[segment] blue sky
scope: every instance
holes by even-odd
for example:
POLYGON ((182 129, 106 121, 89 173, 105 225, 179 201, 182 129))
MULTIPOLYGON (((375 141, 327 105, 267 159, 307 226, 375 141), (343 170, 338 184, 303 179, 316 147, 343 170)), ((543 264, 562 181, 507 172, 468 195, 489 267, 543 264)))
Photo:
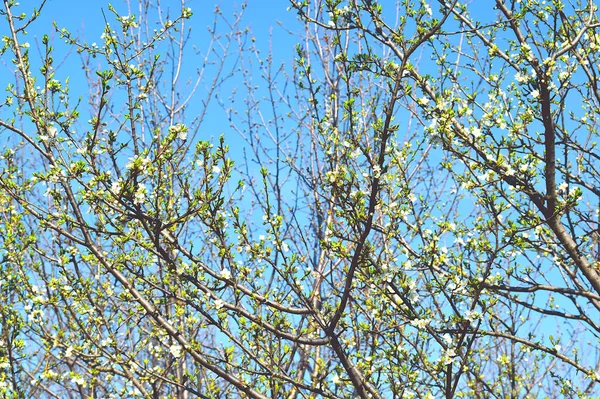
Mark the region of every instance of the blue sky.
MULTIPOLYGON (((80 57, 74 50, 61 41, 53 26, 66 29, 75 37, 88 44, 95 43, 101 44, 101 36, 104 26, 104 14, 111 25, 115 26, 114 16, 108 9, 107 4, 112 4, 120 15, 138 14, 140 10, 129 9, 125 1, 94 1, 48 0, 45 5, 39 18, 28 29, 32 65, 38 65, 42 34, 48 34, 54 47, 54 63, 57 79, 62 80, 68 77, 71 84, 71 98, 82 95, 85 103, 88 92, 87 87, 88 83, 82 71, 80 57)), ((274 65, 285 63, 286 69, 291 70, 299 37, 289 34, 286 29, 298 32, 301 27, 294 11, 288 11, 288 1, 252 0, 243 9, 243 16, 240 27, 249 29, 249 36, 256 40, 252 44, 259 48, 262 56, 266 57, 268 53, 272 51, 274 65)), ((214 1, 192 0, 186 2, 186 6, 191 8, 194 14, 192 18, 186 22, 186 26, 192 28, 192 39, 189 46, 194 45, 201 49, 211 39, 207 29, 213 25, 214 11, 218 6, 224 17, 232 21, 233 15, 242 11, 242 1, 214 1)), ((235 147, 238 137, 232 137, 225 114, 217 102, 213 102, 203 125, 205 129, 213 132, 212 136, 217 137, 221 134, 225 134, 235 147)), ((171 0, 161 2, 162 10, 168 10, 169 18, 175 18, 180 12, 182 2, 171 0)), ((194 77, 198 66, 192 58, 186 58, 183 67, 182 77, 194 77)), ((235 76, 219 95, 224 97, 242 86, 241 76, 235 76)), ((23 2, 14 10, 30 13, 37 2, 30 4, 23 2)), ((222 22, 217 29, 218 34, 225 34, 229 30, 222 22)), ((4 62, 3 71, 13 71, 13 66, 4 62)), ((259 85, 258 96, 266 96, 267 92, 259 85)), ((10 79, 10 73, 0 77, 0 83, 5 83, 4 78, 10 79)), ((86 104, 80 107, 80 112, 84 112, 86 104)))

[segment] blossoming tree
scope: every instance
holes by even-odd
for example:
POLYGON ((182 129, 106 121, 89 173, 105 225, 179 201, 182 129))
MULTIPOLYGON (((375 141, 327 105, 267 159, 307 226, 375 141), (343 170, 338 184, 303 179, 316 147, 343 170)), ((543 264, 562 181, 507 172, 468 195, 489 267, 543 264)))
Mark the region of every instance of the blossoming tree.
POLYGON ((56 50, 49 34, 42 37, 37 53, 27 43, 27 34, 45 8, 21 13, 16 2, 4 0, 3 58, 12 62, 15 77, 0 108, 3 150, 0 162, 0 318, 0 392, 6 397, 70 397, 431 398, 588 397, 599 394, 598 347, 600 296, 599 179, 597 150, 599 22, 594 2, 492 1, 470 6, 451 0, 394 2, 322 0, 289 2, 301 21, 294 61, 281 68, 242 25, 244 6, 230 19, 218 9, 206 43, 194 42, 192 10, 182 1, 177 19, 150 2, 127 3, 137 14, 107 5, 101 44, 89 44, 57 26, 56 31, 67 47, 79 52, 90 94, 74 90, 56 68, 56 50), (217 106, 224 120, 246 143, 242 150, 229 152, 226 138, 215 138, 206 121, 217 106), (184 61, 200 66, 187 77, 184 61))

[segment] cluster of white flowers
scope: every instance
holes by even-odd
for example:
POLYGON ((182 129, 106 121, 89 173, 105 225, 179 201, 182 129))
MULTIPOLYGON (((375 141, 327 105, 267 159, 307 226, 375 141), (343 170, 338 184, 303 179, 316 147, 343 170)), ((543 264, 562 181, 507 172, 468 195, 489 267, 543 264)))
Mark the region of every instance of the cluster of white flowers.
POLYGON ((178 344, 174 344, 175 345, 171 345, 169 348, 170 353, 176 358, 177 358, 181 357, 183 352, 183 348, 182 346, 178 344))
POLYGON ((328 27, 335 28, 339 23, 339 19, 342 18, 348 20, 351 16, 351 11, 350 7, 346 5, 346 6, 342 7, 342 8, 327 12, 330 19, 327 23, 328 27))
POLYGON ((457 353, 456 352, 453 348, 449 347, 444 351, 444 352, 443 356, 441 360, 444 364, 444 365, 448 365, 452 363, 456 360, 457 353))
POLYGON ((571 74, 569 71, 561 71, 558 75, 559 80, 564 82, 570 78, 571 74))
POLYGON ((123 30, 130 28, 136 28, 140 26, 137 24, 135 15, 127 15, 119 18, 120 21, 122 25, 123 30))
POLYGON ((526 43, 522 43, 521 46, 520 51, 521 49, 521 54, 525 56, 525 57, 528 61, 532 61, 534 58, 530 45, 526 43))
POLYGON ((220 276, 224 279, 231 279, 231 272, 227 269, 222 269, 220 273, 220 276))
POLYGON ((451 336, 447 333, 445 334, 443 334, 442 338, 446 344, 448 346, 452 345, 453 341, 451 336))
POLYGON ((41 323, 44 319, 44 314, 42 310, 40 309, 35 309, 28 314, 28 321, 31 323, 41 323))
POLYGON ((568 184, 565 182, 564 182, 559 185, 558 184, 557 190, 559 194, 566 194, 568 188, 568 184))
POLYGON ((514 176, 516 172, 510 165, 508 166, 507 166, 505 171, 504 172, 506 176, 514 176))
POLYGON ((431 320, 432 319, 419 319, 417 318, 412 320, 411 319, 410 323, 412 326, 422 330, 426 329, 426 327, 430 324, 431 320))
POLYGON ((490 182, 494 180, 495 174, 493 171, 489 170, 484 173, 477 178, 484 182, 490 182))
POLYGON ((339 374, 335 374, 332 378, 332 380, 333 384, 337 385, 341 385, 342 383, 342 382, 341 378, 339 374))
POLYGON ((425 97, 422 97, 416 100, 419 105, 426 106, 428 105, 430 101, 429 98, 425 97))
POLYGON ((72 357, 73 351, 74 351, 74 347, 69 345, 65 351, 64 356, 65 358, 69 358, 72 357))
POLYGON ((434 15, 433 14, 431 6, 428 3, 424 2, 423 1, 423 6, 426 13, 430 16, 434 15))
POLYGON ((481 318, 482 317, 481 313, 477 311, 467 310, 464 314, 465 321, 466 320, 472 322, 473 322, 481 318))
POLYGON ((148 195, 148 190, 144 184, 140 183, 137 187, 136 191, 134 194, 134 204, 140 205, 141 203, 142 205, 145 200, 147 193, 148 195))
POLYGON ((217 310, 222 309, 225 303, 223 300, 219 299, 218 299, 214 301, 214 305, 217 310))
POLYGON ((112 50, 111 46, 115 44, 117 39, 116 37, 116 33, 114 30, 110 30, 110 25, 107 24, 105 28, 107 30, 106 31, 102 33, 100 37, 103 42, 105 43, 107 49, 111 49, 112 50), (109 32, 111 33, 106 33, 109 32))
POLYGON ((170 134, 176 134, 176 137, 181 140, 186 140, 187 138, 188 129, 186 125, 180 123, 175 125, 170 126, 168 130, 170 134))
POLYGON ((126 168, 130 170, 134 170, 135 169, 144 172, 151 163, 151 159, 147 156, 143 158, 136 157, 130 158, 129 157, 129 161, 126 165, 126 168))
POLYGON ((84 387, 86 386, 86 382, 84 377, 78 374, 73 374, 73 375, 70 381, 80 386, 84 387))
POLYGON ((515 80, 520 84, 525 84, 532 80, 533 76, 530 74, 523 72, 517 72, 514 76, 515 80))

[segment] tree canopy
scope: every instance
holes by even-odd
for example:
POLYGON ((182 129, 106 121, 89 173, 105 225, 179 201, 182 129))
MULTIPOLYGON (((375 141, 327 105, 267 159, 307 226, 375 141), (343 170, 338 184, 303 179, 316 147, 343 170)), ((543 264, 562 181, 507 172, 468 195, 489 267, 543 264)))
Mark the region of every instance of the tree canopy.
POLYGON ((600 395, 600 153, 597 148, 600 107, 600 24, 597 5, 591 0, 400 1, 350 0, 290 0, 287 5, 295 23, 277 25, 277 13, 263 16, 296 47, 269 47, 269 40, 254 35, 246 10, 267 5, 240 4, 236 9, 204 3, 135 1, 92 4, 87 23, 101 24, 102 35, 95 39, 56 23, 52 29, 41 23, 49 6, 44 0, 35 5, 3 0, 1 60, 10 73, 1 79, 7 89, 0 108, 0 394, 6 398, 299 398, 590 398, 600 395))

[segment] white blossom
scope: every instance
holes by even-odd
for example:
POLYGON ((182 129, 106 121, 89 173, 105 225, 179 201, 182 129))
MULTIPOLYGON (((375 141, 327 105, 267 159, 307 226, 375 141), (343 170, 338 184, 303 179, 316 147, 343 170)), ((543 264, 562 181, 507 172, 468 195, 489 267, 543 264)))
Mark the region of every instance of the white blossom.
POLYGON ((447 348, 444 353, 443 361, 445 365, 448 365, 452 363, 455 359, 457 355, 455 350, 452 348, 447 348))
POLYGON ((333 384, 337 385, 341 385, 342 382, 340 376, 337 374, 335 374, 332 378, 332 380, 333 384))
POLYGON ((218 299, 214 301, 214 305, 216 309, 220 309, 224 306, 225 302, 223 300, 219 299, 218 299))
POLYGON ((562 182, 557 188, 558 192, 561 193, 566 193, 568 186, 569 185, 565 182, 562 182))
POLYGON ((147 189, 145 185, 141 183, 140 183, 134 195, 134 204, 142 204, 144 201, 147 193, 147 189))
POLYGON ((442 336, 442 339, 445 341, 446 345, 451 345, 453 341, 451 335, 447 333, 442 336))
POLYGON ((429 16, 432 16, 433 12, 432 14, 432 9, 430 5, 426 3, 425 5, 424 3, 424 8, 426 12, 429 16))
POLYGON ((169 350, 173 357, 178 358, 182 356, 182 353, 183 349, 181 345, 175 344, 170 346, 169 350))
POLYGON ((414 327, 418 328, 419 329, 424 329, 428 326, 431 321, 431 319, 418 319, 418 318, 410 321, 410 324, 414 327))
POLYGON ((519 83, 527 83, 529 79, 529 76, 525 73, 517 72, 514 76, 515 80, 519 83))
POLYGON ((220 276, 225 279, 229 279, 231 278, 231 274, 229 270, 227 269, 222 269, 220 273, 220 276))
POLYGON ((120 178, 119 180, 115 181, 112 182, 111 187, 111 192, 113 192, 115 194, 119 194, 121 187, 122 180, 120 178))
POLYGON ((86 382, 83 376, 77 374, 72 377, 71 381, 76 384, 80 386, 85 386, 86 382))

